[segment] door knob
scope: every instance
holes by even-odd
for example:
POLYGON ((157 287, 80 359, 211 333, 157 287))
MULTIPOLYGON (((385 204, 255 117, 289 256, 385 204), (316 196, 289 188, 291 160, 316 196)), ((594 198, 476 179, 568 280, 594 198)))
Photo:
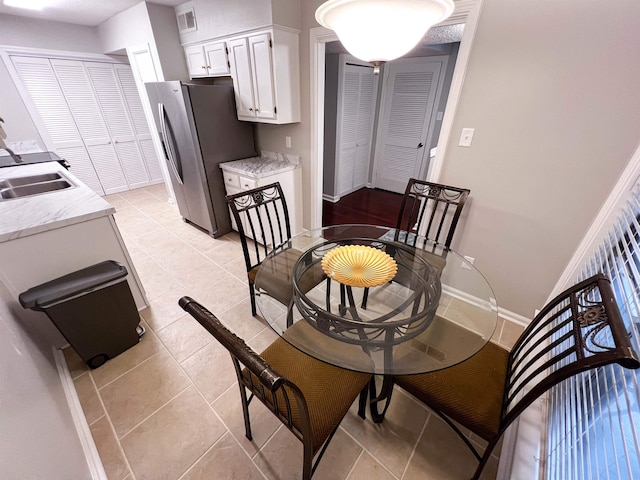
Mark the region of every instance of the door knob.
POLYGON ((418 148, 422 148, 423 146, 422 142, 421 144, 420 142, 417 147, 418 148))

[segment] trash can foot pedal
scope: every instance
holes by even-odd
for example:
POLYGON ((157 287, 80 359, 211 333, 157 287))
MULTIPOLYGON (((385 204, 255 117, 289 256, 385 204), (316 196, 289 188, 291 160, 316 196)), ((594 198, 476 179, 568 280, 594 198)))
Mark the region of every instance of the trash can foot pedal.
POLYGON ((136 327, 136 331, 139 339, 143 337, 143 336, 146 332, 146 330, 142 325, 139 325, 136 327))

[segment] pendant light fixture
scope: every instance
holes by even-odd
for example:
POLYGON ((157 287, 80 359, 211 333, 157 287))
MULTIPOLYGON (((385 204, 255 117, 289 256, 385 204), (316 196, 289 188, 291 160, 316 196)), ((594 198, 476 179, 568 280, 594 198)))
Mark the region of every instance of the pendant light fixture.
POLYGON ((351 54, 360 59, 375 64, 374 73, 379 73, 379 66, 383 63, 402 56, 407 53, 420 42, 430 27, 446 19, 453 13, 454 7, 453 0, 328 0, 316 10, 315 17, 320 25, 335 31, 342 44, 351 54))

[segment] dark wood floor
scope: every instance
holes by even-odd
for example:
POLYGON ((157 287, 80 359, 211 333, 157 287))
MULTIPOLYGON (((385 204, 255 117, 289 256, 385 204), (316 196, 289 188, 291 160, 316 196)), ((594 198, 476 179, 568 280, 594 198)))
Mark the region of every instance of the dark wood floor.
POLYGON ((352 223, 378 225, 395 227, 403 195, 378 189, 363 188, 341 198, 338 202, 334 203, 323 201, 323 226, 352 223))

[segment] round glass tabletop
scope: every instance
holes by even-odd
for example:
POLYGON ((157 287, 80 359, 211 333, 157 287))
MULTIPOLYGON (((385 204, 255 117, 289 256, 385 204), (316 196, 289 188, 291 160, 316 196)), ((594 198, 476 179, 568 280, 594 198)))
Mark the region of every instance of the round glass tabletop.
POLYGON ((275 332, 293 346, 321 361, 356 371, 388 375, 424 373, 449 367, 467 359, 479 351, 491 339, 497 323, 497 308, 490 285, 478 270, 461 256, 411 234, 397 233, 392 228, 366 225, 337 225, 302 233, 271 253, 262 263, 255 279, 256 300, 259 311, 275 332))

